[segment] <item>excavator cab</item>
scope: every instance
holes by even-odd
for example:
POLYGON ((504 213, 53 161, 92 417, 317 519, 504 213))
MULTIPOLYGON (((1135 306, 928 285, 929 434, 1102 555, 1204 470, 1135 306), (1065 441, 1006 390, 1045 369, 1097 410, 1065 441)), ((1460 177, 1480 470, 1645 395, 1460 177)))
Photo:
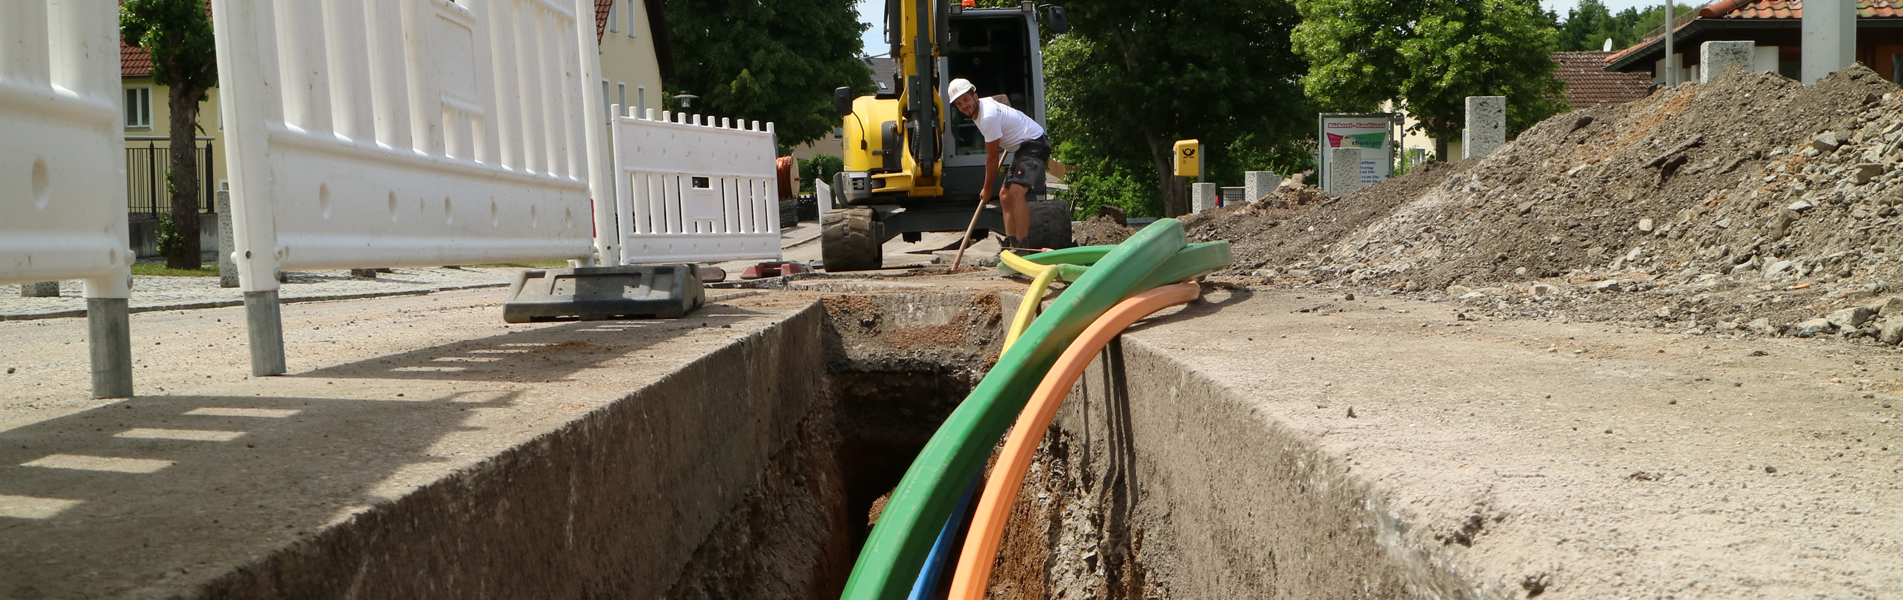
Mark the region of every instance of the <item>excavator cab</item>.
MULTIPOLYGON (((883 243, 897 236, 916 242, 924 232, 964 231, 976 210, 986 162, 985 144, 973 121, 953 107, 944 92, 953 78, 972 80, 981 95, 996 96, 1048 128, 1037 9, 1030 1, 1016 8, 968 9, 940 0, 889 0, 887 14, 893 21, 893 56, 898 68, 884 93, 854 98, 845 87, 835 91, 835 107, 844 123, 844 170, 833 178, 834 210, 822 216, 822 257, 828 272, 881 268, 883 243)), ((1063 202, 1050 200, 1041 182, 1028 196, 1033 231, 1025 245, 1056 248, 1070 246, 1070 209, 1063 202)), ((993 205, 979 210, 975 230, 1003 229, 1002 212, 993 205)), ((1054 33, 1067 29, 1061 7, 1047 7, 1047 24, 1054 33)))

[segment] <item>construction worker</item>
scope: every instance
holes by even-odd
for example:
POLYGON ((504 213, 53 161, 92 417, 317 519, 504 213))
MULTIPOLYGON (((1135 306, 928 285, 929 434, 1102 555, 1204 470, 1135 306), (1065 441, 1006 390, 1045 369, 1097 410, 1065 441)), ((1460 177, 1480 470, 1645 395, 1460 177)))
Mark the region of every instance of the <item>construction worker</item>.
POLYGON ((948 92, 954 105, 973 120, 986 141, 986 158, 985 181, 980 193, 981 202, 990 202, 999 169, 1002 151, 1012 152, 1010 172, 1000 193, 1000 205, 1003 210, 1006 237, 1004 243, 1007 248, 1021 247, 1030 236, 1030 215, 1025 196, 1044 176, 1051 149, 1051 143, 1044 129, 1029 116, 991 98, 979 98, 975 93, 975 85, 960 77, 950 82, 948 92))

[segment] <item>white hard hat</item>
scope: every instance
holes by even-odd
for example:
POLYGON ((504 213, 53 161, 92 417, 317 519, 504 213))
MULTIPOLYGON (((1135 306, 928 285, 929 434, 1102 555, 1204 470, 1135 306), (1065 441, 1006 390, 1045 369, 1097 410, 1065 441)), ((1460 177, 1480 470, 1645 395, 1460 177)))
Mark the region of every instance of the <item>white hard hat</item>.
POLYGON ((962 78, 958 78, 951 81, 948 87, 948 93, 949 99, 955 101, 960 97, 975 90, 975 86, 967 80, 962 78))

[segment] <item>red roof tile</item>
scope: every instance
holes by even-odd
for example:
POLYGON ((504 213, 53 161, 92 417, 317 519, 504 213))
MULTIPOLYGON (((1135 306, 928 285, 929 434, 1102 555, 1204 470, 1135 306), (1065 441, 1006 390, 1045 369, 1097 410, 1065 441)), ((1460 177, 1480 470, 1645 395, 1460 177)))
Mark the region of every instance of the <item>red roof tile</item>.
POLYGON ((600 43, 604 34, 608 18, 612 5, 615 0, 595 0, 595 21, 597 25, 597 43, 600 43))
MULTIPOLYGON (((1700 10, 1699 16, 1705 18, 1748 19, 1802 19, 1802 0, 1720 0, 1700 10)), ((1903 18, 1903 0, 1857 0, 1857 13, 1859 18, 1903 18)))
POLYGON ((146 49, 127 45, 121 40, 121 63, 122 77, 143 77, 152 75, 152 58, 146 49))
POLYGON ((1605 70, 1606 60, 1614 53, 1595 51, 1577 51, 1573 52, 1555 52, 1550 57, 1560 66, 1556 75, 1568 84, 1565 95, 1572 109, 1582 109, 1637 100, 1648 95, 1652 84, 1651 76, 1645 73, 1624 73, 1605 70))

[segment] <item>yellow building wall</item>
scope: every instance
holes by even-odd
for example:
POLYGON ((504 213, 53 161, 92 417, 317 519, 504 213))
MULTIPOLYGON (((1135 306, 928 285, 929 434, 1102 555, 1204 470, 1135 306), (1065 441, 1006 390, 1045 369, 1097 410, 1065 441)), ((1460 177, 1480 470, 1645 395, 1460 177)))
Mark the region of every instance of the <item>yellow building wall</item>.
MULTIPOLYGON (((168 86, 156 84, 150 76, 122 78, 122 89, 150 88, 151 122, 149 127, 126 127, 125 132, 125 148, 169 147, 168 140, 172 130, 169 106, 170 91, 168 86), (136 139, 155 137, 162 139, 136 139)), ((204 131, 195 133, 195 137, 208 137, 212 140, 197 140, 201 143, 209 143, 212 148, 213 159, 212 163, 213 175, 211 181, 201 182, 201 188, 218 189, 219 181, 227 178, 225 148, 223 144, 223 132, 219 115, 218 90, 214 88, 208 92, 206 100, 200 103, 198 126, 204 131)), ((167 163, 161 168, 169 168, 169 157, 167 163)), ((200 172, 204 169, 201 163, 200 172)))
POLYGON ((631 108, 640 106, 644 95, 646 107, 659 112, 664 94, 658 60, 654 47, 645 2, 641 0, 613 0, 615 7, 610 13, 611 26, 603 30, 600 43, 602 77, 607 83, 607 104, 621 104, 631 108), (630 13, 634 19, 630 27, 630 13))

